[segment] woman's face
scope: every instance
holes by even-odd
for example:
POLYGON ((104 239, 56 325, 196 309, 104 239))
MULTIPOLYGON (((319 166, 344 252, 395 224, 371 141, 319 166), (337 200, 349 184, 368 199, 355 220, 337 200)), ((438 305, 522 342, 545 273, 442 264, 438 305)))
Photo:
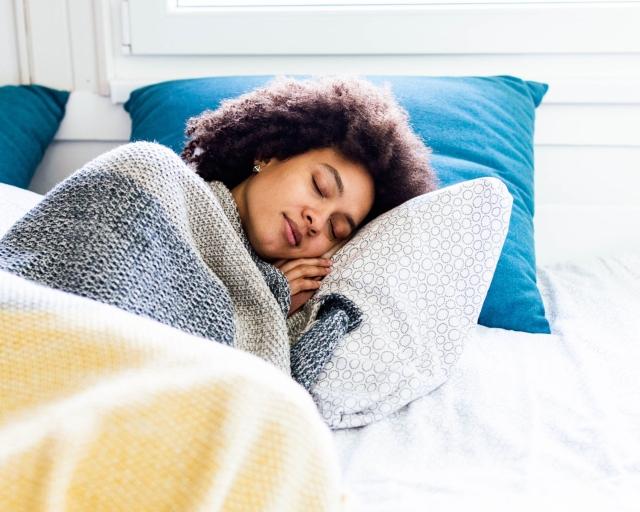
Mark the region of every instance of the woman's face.
POLYGON ((371 209, 374 197, 374 185, 372 177, 362 165, 349 161, 331 147, 309 151, 284 160, 273 159, 261 163, 259 173, 253 175, 232 190, 233 195, 239 210, 242 223, 251 244, 256 252, 265 260, 292 259, 307 257, 319 257, 349 237, 371 209))

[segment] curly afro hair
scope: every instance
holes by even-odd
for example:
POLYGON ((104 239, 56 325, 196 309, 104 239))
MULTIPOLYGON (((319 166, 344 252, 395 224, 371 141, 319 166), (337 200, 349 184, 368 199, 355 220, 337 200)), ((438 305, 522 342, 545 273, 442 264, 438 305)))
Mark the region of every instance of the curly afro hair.
POLYGON ((281 160, 315 149, 331 147, 348 159, 363 166, 373 176, 375 191, 374 204, 365 222, 416 196, 437 189, 437 179, 429 163, 431 151, 413 131, 409 125, 407 112, 398 104, 388 85, 379 87, 363 79, 352 77, 322 77, 300 80, 280 76, 263 86, 236 98, 223 100, 215 111, 208 110, 188 120, 186 129, 187 141, 181 155, 205 181, 218 180, 231 189, 248 177, 255 161, 273 158, 281 160))

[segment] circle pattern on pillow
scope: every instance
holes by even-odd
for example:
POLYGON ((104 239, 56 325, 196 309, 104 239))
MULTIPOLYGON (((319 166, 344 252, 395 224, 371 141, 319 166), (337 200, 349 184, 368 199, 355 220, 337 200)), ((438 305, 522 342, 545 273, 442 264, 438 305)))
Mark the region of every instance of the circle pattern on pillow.
POLYGON ((309 314, 316 299, 330 293, 340 293, 350 299, 362 310, 362 324, 344 337, 321 372, 311 393, 325 421, 333 428, 347 428, 365 425, 397 410, 413 400, 430 392, 446 381, 451 367, 459 359, 468 330, 476 323, 494 273, 508 229, 513 198, 500 180, 495 178, 479 178, 447 187, 419 196, 376 218, 366 226, 334 256, 333 271, 325 278, 316 298, 304 306, 309 314))

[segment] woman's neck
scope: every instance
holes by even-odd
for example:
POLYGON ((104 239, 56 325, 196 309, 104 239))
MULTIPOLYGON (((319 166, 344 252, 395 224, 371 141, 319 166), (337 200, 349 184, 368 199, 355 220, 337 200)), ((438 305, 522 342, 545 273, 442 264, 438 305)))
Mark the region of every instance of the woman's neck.
POLYGON ((230 191, 236 204, 240 218, 241 223, 244 229, 244 220, 246 217, 246 185, 249 180, 244 180, 230 191))

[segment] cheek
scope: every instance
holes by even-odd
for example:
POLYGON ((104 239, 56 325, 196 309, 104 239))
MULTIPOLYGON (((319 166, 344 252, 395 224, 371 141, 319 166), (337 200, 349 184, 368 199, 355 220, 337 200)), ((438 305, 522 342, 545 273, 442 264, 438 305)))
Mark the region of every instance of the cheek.
POLYGON ((277 234, 273 225, 268 222, 269 217, 263 209, 258 205, 253 204, 251 208, 248 209, 247 218, 243 226, 251 244, 258 253, 270 247, 276 242, 277 234))
POLYGON ((331 247, 331 243, 320 239, 316 238, 308 244, 304 253, 299 255, 298 257, 315 258, 320 257, 328 251, 331 247))
POLYGON ((319 254, 317 255, 322 255, 333 247, 334 243, 324 238, 320 239, 320 238, 314 241, 317 243, 314 246, 314 251, 319 254))

